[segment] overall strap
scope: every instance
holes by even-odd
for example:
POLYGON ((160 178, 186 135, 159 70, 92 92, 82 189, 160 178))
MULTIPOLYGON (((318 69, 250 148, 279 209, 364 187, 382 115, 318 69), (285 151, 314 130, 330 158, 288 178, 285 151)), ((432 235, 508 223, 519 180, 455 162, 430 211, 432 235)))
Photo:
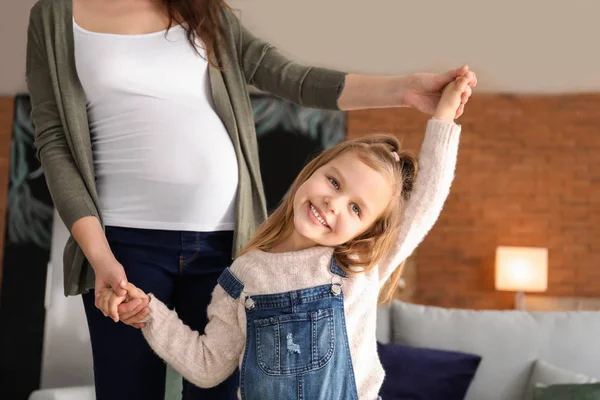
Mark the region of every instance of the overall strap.
POLYGON ((345 278, 346 276, 347 278, 347 273, 341 268, 335 258, 335 256, 332 256, 331 260, 331 264, 330 271, 334 274, 345 278))
POLYGON ((239 298, 244 288, 244 284, 235 276, 229 267, 227 267, 218 278, 218 284, 222 286, 225 291, 235 300, 239 298))

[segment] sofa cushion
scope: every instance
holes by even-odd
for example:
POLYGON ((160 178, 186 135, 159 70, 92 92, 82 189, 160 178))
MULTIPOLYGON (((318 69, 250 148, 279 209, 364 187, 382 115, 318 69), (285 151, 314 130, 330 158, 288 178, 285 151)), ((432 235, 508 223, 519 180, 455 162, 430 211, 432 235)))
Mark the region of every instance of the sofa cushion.
POLYGON ((600 400, 600 384, 596 383, 591 383, 587 384, 559 384, 547 386, 539 386, 535 388, 533 400, 600 400))
POLYGON ((389 343, 391 339, 391 311, 390 306, 386 305, 382 305, 377 308, 376 327, 376 333, 377 341, 384 343, 389 343))
POLYGON ((600 348, 597 344, 600 336, 600 312, 541 312, 453 309, 419 305, 393 301, 391 313, 392 324, 391 333, 393 342, 416 346, 457 351, 481 355, 482 361, 467 394, 466 400, 509 400, 522 399, 526 396, 528 383, 535 360, 542 359, 552 364, 596 378, 600 377, 600 348))
POLYGON ((54 388, 37 390, 31 393, 28 400, 96 400, 94 386, 79 386, 77 387, 54 388))
POLYGON ((471 354, 441 350, 414 347, 397 344, 383 344, 378 341, 378 353, 386 375, 380 394, 383 399, 456 400, 463 400, 470 384, 481 361, 481 357, 471 354))
POLYGON ((527 400, 531 399, 533 394, 534 388, 538 385, 547 386, 557 384, 593 383, 598 382, 595 378, 559 367, 546 362, 542 360, 536 360, 528 385, 528 393, 527 400))

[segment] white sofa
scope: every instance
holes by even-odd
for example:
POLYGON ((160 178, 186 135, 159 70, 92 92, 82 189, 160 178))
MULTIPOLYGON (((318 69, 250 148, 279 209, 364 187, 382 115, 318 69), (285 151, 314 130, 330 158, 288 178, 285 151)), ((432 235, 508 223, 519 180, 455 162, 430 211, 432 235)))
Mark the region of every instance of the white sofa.
MULTIPOLYGON (((600 312, 588 311, 556 312, 532 312, 512 310, 504 311, 451 309, 405 303, 395 300, 390 306, 381 308, 378 317, 378 339, 385 343, 399 343, 411 346, 450 350, 476 354, 483 357, 467 394, 466 400, 526 400, 533 383, 531 379, 536 361, 566 370, 562 377, 552 378, 556 381, 539 383, 576 383, 593 382, 595 378, 600 378, 600 312), (568 379, 563 378, 568 373, 568 379)), ((536 369, 536 377, 545 374, 536 369)), ((553 374, 546 371, 545 375, 553 374)))

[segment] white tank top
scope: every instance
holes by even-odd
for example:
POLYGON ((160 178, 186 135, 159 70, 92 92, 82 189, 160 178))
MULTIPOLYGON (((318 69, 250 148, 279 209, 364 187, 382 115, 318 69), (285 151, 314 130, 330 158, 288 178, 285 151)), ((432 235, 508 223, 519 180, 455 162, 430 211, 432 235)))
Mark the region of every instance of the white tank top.
POLYGON ((235 224, 235 207, 238 182, 238 168, 235 150, 227 131, 215 111, 209 82, 207 61, 195 53, 185 37, 185 30, 180 26, 172 27, 165 37, 166 31, 136 35, 105 34, 88 31, 74 24, 76 69, 85 93, 101 212, 105 225, 151 229, 197 231, 231 230, 235 224))

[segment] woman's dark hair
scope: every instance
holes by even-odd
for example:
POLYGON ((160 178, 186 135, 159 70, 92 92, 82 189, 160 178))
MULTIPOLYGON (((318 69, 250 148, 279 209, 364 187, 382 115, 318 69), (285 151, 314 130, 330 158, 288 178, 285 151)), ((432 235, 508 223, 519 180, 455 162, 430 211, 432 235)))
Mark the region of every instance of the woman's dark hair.
POLYGON ((169 26, 172 26, 174 22, 183 26, 186 31, 186 35, 188 40, 199 55, 195 38, 200 38, 206 53, 207 61, 213 66, 221 69, 217 52, 218 42, 222 39, 224 30, 223 21, 223 9, 231 9, 224 0, 163 0, 164 5, 166 6, 169 18, 169 26))

